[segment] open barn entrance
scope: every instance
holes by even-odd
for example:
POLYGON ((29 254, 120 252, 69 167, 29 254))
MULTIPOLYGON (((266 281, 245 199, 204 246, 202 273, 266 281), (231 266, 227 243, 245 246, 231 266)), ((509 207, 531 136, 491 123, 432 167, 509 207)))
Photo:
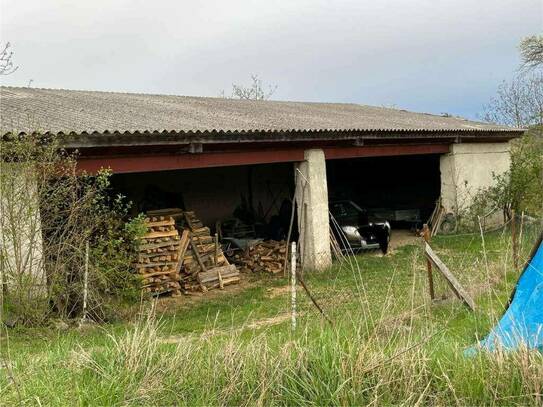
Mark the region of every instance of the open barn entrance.
POLYGON ((114 190, 126 196, 133 204, 132 210, 134 214, 168 208, 179 208, 185 211, 194 211, 200 220, 214 233, 221 229, 225 237, 246 238, 258 238, 280 240, 286 236, 291 212, 291 198, 294 190, 292 164, 288 163, 268 164, 166 171, 116 174, 112 177, 112 185, 114 190))
POLYGON ((423 155, 328 160, 327 167, 328 187, 332 213, 337 212, 337 216, 345 215, 351 202, 355 204, 365 212, 364 219, 350 217, 351 222, 365 222, 388 221, 392 229, 392 245, 398 240, 410 235, 412 231, 420 227, 429 217, 433 211, 440 193, 440 158, 438 154, 423 155))
POLYGON ((292 163, 254 165, 117 174, 112 177, 113 192, 125 195, 133 204, 132 215, 144 213, 147 230, 138 247, 138 258, 135 268, 142 278, 144 290, 152 295, 170 293, 175 296, 193 291, 205 291, 239 283, 245 279, 244 275, 263 272, 273 274, 283 273, 286 262, 286 240, 293 211, 291 200, 294 188, 292 163))

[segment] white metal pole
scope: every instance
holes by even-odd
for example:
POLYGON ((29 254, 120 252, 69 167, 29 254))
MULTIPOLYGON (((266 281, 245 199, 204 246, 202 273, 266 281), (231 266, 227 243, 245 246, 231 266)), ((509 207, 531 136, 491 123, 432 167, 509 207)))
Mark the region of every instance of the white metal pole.
POLYGON ((296 311, 296 243, 292 241, 291 246, 291 316, 292 330, 294 331, 296 328, 296 316, 297 318, 296 311))
POLYGON ((88 286, 88 279, 89 257, 89 243, 87 240, 85 248, 85 260, 84 275, 84 279, 83 284, 84 282, 83 293, 83 307, 82 320, 85 320, 87 316, 87 308, 88 286))

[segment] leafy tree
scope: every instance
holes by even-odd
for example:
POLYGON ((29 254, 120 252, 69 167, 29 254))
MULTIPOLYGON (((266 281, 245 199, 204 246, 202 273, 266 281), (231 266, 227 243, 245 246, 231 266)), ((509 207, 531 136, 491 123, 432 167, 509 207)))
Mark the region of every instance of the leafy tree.
POLYGON ((507 219, 512 219, 513 209, 517 214, 522 212, 534 216, 541 216, 542 207, 543 183, 541 176, 543 168, 543 139, 541 135, 542 128, 534 128, 521 138, 513 143, 511 149, 511 167, 509 172, 495 176, 496 184, 481 193, 491 203, 502 208, 507 219))

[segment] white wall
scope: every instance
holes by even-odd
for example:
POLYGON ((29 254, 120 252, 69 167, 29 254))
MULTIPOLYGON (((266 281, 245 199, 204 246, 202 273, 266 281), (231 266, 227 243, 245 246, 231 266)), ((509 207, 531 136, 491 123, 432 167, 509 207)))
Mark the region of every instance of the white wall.
POLYGON ((502 174, 510 169, 510 144, 503 143, 470 143, 452 144, 450 153, 442 156, 440 161, 441 181, 441 192, 442 202, 446 211, 455 214, 469 207, 475 194, 482 188, 493 185, 494 181, 493 174, 502 174))

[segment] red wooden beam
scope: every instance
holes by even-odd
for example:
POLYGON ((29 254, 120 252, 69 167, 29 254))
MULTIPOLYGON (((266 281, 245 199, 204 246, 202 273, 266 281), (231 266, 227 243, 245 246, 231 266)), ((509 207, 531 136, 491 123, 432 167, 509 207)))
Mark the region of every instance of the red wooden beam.
POLYGON ((303 150, 265 150, 263 151, 207 153, 170 155, 162 154, 147 155, 143 154, 124 156, 88 157, 84 156, 78 157, 78 170, 94 173, 103 168, 109 168, 115 173, 149 172, 154 171, 231 166, 272 163, 291 162, 302 161, 304 156, 303 150))
MULTIPOLYGON (((184 169, 216 167, 304 161, 304 148, 298 147, 294 148, 252 150, 232 151, 190 154, 133 154, 118 156, 111 155, 99 156, 87 156, 83 155, 78 158, 78 170, 94 173, 102 168, 110 168, 115 173, 145 172, 184 169)), ((428 154, 440 154, 449 152, 449 144, 422 144, 418 145, 393 145, 346 147, 323 147, 326 159, 340 159, 362 157, 371 157, 428 154)))
POLYGON ((378 145, 354 147, 345 148, 339 147, 327 147, 323 148, 326 159, 340 159, 364 157, 394 156, 409 155, 434 154, 443 154, 449 152, 449 144, 421 144, 417 145, 378 145))

